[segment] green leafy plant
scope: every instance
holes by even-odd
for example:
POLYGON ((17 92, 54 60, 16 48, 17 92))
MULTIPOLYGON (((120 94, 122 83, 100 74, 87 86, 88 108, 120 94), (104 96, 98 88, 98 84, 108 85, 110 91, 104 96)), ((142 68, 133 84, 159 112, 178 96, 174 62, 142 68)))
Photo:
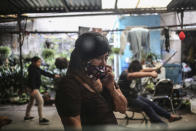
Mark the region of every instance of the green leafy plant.
POLYGON ((42 52, 42 56, 45 60, 49 60, 54 58, 55 55, 54 50, 50 49, 44 49, 42 52))
POLYGON ((191 111, 191 104, 189 99, 186 99, 182 101, 182 106, 185 110, 190 111, 191 111))
POLYGON ((11 53, 11 49, 7 46, 0 46, 0 64, 1 66, 10 55, 11 53))
POLYGON ((156 54, 151 52, 152 53, 149 53, 145 56, 147 60, 148 59, 157 60, 157 55, 156 54))
POLYGON ((145 89, 147 91, 152 94, 154 92, 155 88, 155 86, 152 80, 150 79, 149 79, 146 84, 145 89))
POLYGON ((5 58, 9 57, 9 56, 11 53, 11 49, 7 46, 0 46, 0 56, 3 57, 7 57, 5 58))
POLYGON ((121 53, 120 52, 120 48, 114 48, 113 46, 112 51, 112 53, 117 54, 121 53))
POLYGON ((0 98, 6 100, 8 102, 16 102, 16 100, 17 99, 9 99, 15 97, 19 98, 17 100, 19 100, 20 96, 21 96, 25 89, 25 84, 27 83, 27 79, 25 73, 24 71, 24 73, 22 77, 21 78, 20 68, 17 64, 16 66, 1 66, 0 69, 1 74, 0 75, 0 98))

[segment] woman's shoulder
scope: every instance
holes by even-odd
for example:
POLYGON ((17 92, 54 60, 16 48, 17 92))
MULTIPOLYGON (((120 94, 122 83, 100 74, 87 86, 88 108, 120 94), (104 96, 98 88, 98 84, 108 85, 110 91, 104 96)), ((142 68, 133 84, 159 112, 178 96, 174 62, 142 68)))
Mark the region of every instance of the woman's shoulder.
POLYGON ((74 76, 67 75, 61 78, 60 79, 57 84, 57 90, 60 91, 77 91, 81 90, 81 88, 77 81, 74 77, 74 76))

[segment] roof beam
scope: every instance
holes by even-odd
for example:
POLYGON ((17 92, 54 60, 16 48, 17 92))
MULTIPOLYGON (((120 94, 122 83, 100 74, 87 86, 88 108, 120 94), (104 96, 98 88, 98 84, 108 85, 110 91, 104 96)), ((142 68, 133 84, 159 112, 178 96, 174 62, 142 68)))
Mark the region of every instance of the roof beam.
MULTIPOLYGON (((39 34, 55 34, 70 33, 80 33, 77 31, 25 31, 24 33, 39 34)), ((162 29, 166 27, 170 28, 179 27, 182 25, 168 25, 166 26, 159 26, 145 27, 146 28, 151 30, 156 29, 162 29)), ((103 32, 118 32, 126 30, 124 29, 118 29, 114 30, 103 30, 103 32)), ((0 30, 0 33, 6 33, 17 34, 20 32, 18 31, 4 31, 0 30)), ((182 26, 196 26, 196 23, 192 23, 190 24, 185 24, 182 26)), ((178 29, 174 29, 177 31, 178 31, 178 29)), ((190 29, 185 29, 188 30, 190 29)), ((179 30, 181 30, 180 28, 179 30)))
POLYGON ((50 18, 65 17, 76 17, 91 16, 109 15, 116 15, 131 14, 138 14, 153 13, 166 13, 167 11, 168 10, 159 9, 161 10, 153 9, 139 9, 135 10, 135 9, 128 10, 118 9, 118 11, 117 11, 113 9, 109 10, 107 9, 99 12, 93 13, 92 12, 90 13, 86 12, 88 13, 78 14, 68 14, 58 15, 42 16, 26 16, 30 19, 41 18, 50 18))

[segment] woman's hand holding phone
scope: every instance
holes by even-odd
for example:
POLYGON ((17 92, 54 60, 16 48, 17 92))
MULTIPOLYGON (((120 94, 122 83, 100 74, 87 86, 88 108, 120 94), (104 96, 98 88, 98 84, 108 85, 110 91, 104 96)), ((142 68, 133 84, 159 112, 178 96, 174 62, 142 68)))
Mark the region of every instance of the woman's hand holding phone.
POLYGON ((107 88, 107 89, 111 91, 114 90, 114 81, 115 83, 114 79, 114 75, 112 71, 112 67, 107 65, 106 66, 106 73, 105 77, 101 80, 103 86, 107 88))

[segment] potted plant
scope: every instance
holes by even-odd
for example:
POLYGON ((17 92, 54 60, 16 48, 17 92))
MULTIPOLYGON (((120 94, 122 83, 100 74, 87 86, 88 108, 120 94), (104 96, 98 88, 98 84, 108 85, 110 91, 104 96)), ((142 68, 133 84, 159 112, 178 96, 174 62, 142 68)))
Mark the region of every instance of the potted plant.
POLYGON ((45 59, 50 59, 54 58, 54 50, 50 49, 44 49, 42 52, 42 57, 45 59))
POLYGON ((44 49, 42 52, 42 56, 46 63, 54 62, 52 61, 54 58, 55 54, 53 49, 44 49))
POLYGON ((9 57, 11 53, 11 49, 7 46, 0 46, 0 65, 4 64, 4 63, 8 57, 9 57))
POLYGON ((0 69, 1 74, 0 77, 0 98, 3 103, 7 104, 9 102, 14 103, 16 104, 19 100, 20 96, 21 98, 21 93, 24 89, 24 85, 27 80, 25 73, 26 73, 25 71, 23 77, 21 78, 20 70, 19 66, 15 65, 17 66, 1 66, 0 69), (21 82, 22 80, 22 84, 21 82))
POLYGON ((118 55, 120 52, 120 48, 114 48, 113 46, 112 50, 112 54, 113 53, 118 55))

